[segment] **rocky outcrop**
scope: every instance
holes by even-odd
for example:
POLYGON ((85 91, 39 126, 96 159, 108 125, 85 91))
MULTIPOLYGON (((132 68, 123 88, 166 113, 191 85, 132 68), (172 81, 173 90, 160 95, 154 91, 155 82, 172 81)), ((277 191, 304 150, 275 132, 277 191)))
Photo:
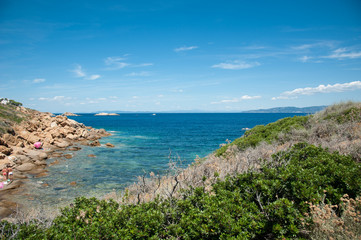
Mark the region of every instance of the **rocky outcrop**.
POLYGON ((48 153, 57 149, 65 149, 72 145, 75 142, 86 144, 90 143, 91 146, 100 146, 98 139, 111 134, 109 134, 103 129, 93 129, 66 117, 61 115, 53 117, 51 113, 44 113, 33 111, 30 115, 29 120, 17 125, 13 126, 12 131, 9 131, 0 137, 0 168, 2 168, 9 163, 16 170, 19 166, 22 171, 27 171, 32 165, 20 166, 25 163, 31 163, 36 166, 38 166, 48 158, 48 153), (34 142, 43 142, 43 150, 34 150, 34 142))
POLYGON ((78 115, 70 112, 66 112, 61 115, 65 116, 80 116, 78 115))
MULTIPOLYGON (((24 108, 19 108, 19 110, 26 115, 27 120, 19 124, 12 123, 11 127, 4 133, 0 137, 0 171, 9 163, 13 170, 14 182, 0 189, 0 195, 11 190, 15 186, 17 186, 21 183, 16 180, 26 178, 27 173, 37 176, 41 176, 47 174, 45 169, 47 165, 46 158, 63 155, 55 150, 69 150, 76 151, 81 148, 75 146, 71 147, 74 143, 78 143, 86 145, 101 146, 98 140, 102 137, 110 135, 103 129, 94 129, 76 121, 61 115, 55 117, 50 113, 44 113, 33 110, 28 110, 24 108), (35 149, 34 142, 39 142, 43 143, 42 149, 35 149)), ((1 206, 4 200, 0 198, 0 218, 5 215, 5 208, 1 206)), ((66 158, 71 158, 73 154, 67 154, 62 156, 66 158)))

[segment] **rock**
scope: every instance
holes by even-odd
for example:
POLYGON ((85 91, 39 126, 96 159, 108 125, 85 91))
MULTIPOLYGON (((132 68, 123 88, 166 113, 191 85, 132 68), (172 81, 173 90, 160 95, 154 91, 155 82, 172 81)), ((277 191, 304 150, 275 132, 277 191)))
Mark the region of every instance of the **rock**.
POLYGON ((98 140, 94 140, 96 141, 91 142, 87 145, 92 146, 94 147, 95 146, 101 146, 100 142, 98 140))
POLYGON ((92 154, 90 154, 86 156, 90 157, 96 157, 96 155, 92 154))
POLYGON ((11 154, 13 150, 12 149, 2 145, 0 145, 0 153, 2 153, 6 155, 10 155, 11 154))
POLYGON ((46 161, 42 161, 38 160, 34 162, 35 165, 40 166, 46 166, 47 165, 46 161))
POLYGON ((73 140, 77 140, 78 138, 79 137, 73 134, 68 134, 67 137, 68 139, 73 140))
POLYGON ((49 166, 53 166, 54 165, 59 164, 59 160, 55 160, 55 161, 49 164, 49 166))
POLYGON ((78 184, 74 181, 73 181, 69 183, 71 184, 69 185, 74 186, 78 184))
POLYGON ((114 145, 110 143, 109 143, 104 144, 108 147, 112 147, 110 148, 116 147, 114 145))
POLYGON ((44 152, 42 152, 38 155, 41 160, 44 160, 48 158, 48 155, 44 152))
POLYGON ((29 171, 30 171, 36 168, 36 165, 32 163, 25 163, 21 165, 16 167, 16 169, 22 172, 29 171))
POLYGON ((55 145, 60 148, 65 148, 69 146, 71 144, 69 142, 62 140, 64 141, 58 142, 56 142, 55 145))
POLYGON ((57 123, 58 122, 52 122, 50 125, 51 128, 54 128, 58 126, 57 123))
POLYGON ((80 116, 78 115, 70 112, 66 112, 61 115, 65 116, 80 116))
POLYGON ((78 151, 82 149, 79 147, 72 147, 67 150, 72 151, 78 151))
POLYGON ((38 174, 34 177, 37 178, 44 177, 48 176, 48 173, 46 172, 42 172, 38 174))
POLYGON ((63 153, 59 152, 55 152, 51 154, 51 157, 54 157, 52 158, 57 157, 62 157, 63 153))
POLYGON ((66 159, 70 159, 74 156, 71 154, 66 154, 62 156, 66 158, 66 159))

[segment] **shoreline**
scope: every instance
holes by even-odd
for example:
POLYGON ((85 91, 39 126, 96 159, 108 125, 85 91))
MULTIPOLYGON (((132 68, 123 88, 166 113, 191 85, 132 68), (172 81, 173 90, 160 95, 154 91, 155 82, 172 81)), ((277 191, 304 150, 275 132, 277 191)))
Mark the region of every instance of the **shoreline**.
POLYGON ((9 217, 20 209, 25 208, 12 200, 11 196, 20 195, 26 189, 26 179, 33 177, 36 178, 48 175, 47 167, 53 163, 47 163, 47 159, 54 159, 55 163, 59 157, 73 157, 62 154, 66 151, 77 151, 82 148, 78 146, 100 146, 98 139, 112 135, 103 129, 96 129, 77 122, 64 116, 54 116, 50 113, 46 113, 20 108, 21 112, 28 115, 28 119, 18 124, 13 125, 11 130, 4 134, 0 138, 0 168, 2 169, 9 163, 14 172, 13 181, 0 189, 0 220, 9 217), (35 149, 34 143, 39 141, 43 143, 43 149, 35 149))

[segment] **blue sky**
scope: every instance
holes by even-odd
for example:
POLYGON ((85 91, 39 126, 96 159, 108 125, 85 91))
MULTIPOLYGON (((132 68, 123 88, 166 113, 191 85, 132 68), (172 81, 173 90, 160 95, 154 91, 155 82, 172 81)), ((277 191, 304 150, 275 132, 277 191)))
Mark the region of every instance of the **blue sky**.
POLYGON ((211 112, 234 112, 253 109, 289 106, 300 107, 331 104, 346 100, 361 101, 361 4, 360 0, 326 1, 259 1, 197 1, 139 1, 88 0, 66 1, 32 0, 0 0, 0 97, 7 97, 21 102, 27 107, 50 112, 89 112, 105 110, 140 111, 154 111, 195 110, 211 112))

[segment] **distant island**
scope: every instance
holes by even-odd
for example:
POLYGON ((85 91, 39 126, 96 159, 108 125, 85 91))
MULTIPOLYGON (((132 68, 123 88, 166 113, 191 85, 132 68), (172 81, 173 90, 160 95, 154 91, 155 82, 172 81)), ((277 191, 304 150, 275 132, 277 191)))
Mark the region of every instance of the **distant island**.
POLYGON ((312 114, 322 110, 328 106, 312 106, 310 107, 305 107, 301 108, 295 107, 279 107, 267 109, 262 109, 245 111, 241 112, 243 113, 301 113, 312 114))
POLYGON ((94 115, 96 116, 117 116, 120 114, 114 113, 109 113, 101 112, 103 113, 98 113, 94 115))
POLYGON ((66 112, 61 115, 65 116, 80 116, 78 115, 70 112, 66 112))

